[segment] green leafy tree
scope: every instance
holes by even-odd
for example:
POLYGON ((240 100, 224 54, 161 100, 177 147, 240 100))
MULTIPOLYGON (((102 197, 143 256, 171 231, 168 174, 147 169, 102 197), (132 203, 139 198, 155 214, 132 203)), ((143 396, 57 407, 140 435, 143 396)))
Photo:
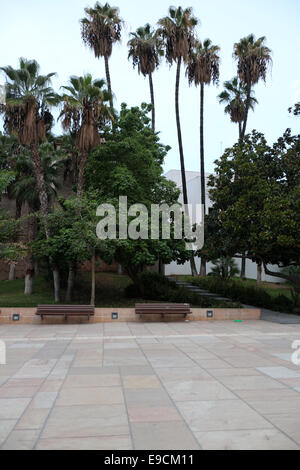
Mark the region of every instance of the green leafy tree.
MULTIPOLYGON (((146 105, 129 109, 123 103, 119 119, 114 124, 113 132, 108 132, 105 136, 106 144, 98 148, 92 153, 87 165, 86 180, 87 190, 99 191, 99 203, 111 203, 118 209, 119 196, 128 196, 128 206, 138 203, 145 205, 149 213, 149 219, 146 226, 141 227, 149 231, 151 221, 151 204, 166 204, 171 205, 178 202, 179 191, 174 183, 166 180, 163 176, 163 162, 169 148, 161 144, 158 136, 153 133, 150 124, 150 120, 147 115, 151 107, 146 105)), ((190 252, 186 251, 184 240, 161 240, 152 240, 150 236, 148 240, 137 240, 125 239, 107 240, 103 242, 101 258, 109 264, 114 260, 118 262, 136 284, 140 284, 140 276, 145 267, 154 265, 159 259, 167 264, 174 260, 182 264, 190 258, 190 252)), ((117 228, 117 235, 119 232, 119 215, 118 210, 116 214, 117 228)), ((171 235, 174 230, 171 226, 171 235)), ((130 217, 128 223, 132 222, 130 217)))
POLYGON ((298 266, 300 262, 300 241, 299 236, 300 210, 300 169, 299 164, 300 136, 292 136, 289 130, 272 147, 268 146, 263 135, 254 131, 251 135, 246 136, 244 142, 240 142, 226 151, 220 160, 216 162, 216 175, 211 178, 211 197, 214 203, 212 227, 217 226, 218 230, 215 239, 219 235, 219 243, 226 247, 226 256, 235 256, 240 253, 246 252, 248 257, 254 261, 263 264, 266 274, 276 277, 280 277, 291 282, 299 282, 291 276, 272 271, 267 265, 277 265, 281 267, 298 266))

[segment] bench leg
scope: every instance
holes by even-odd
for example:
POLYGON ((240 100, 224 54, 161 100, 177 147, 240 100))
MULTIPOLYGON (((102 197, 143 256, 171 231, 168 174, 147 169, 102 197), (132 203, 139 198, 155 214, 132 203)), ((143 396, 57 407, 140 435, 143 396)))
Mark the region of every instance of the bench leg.
POLYGON ((67 315, 64 316, 65 322, 67 319, 67 315))
POLYGON ((44 317, 42 314, 41 316, 42 322, 44 318, 44 317))

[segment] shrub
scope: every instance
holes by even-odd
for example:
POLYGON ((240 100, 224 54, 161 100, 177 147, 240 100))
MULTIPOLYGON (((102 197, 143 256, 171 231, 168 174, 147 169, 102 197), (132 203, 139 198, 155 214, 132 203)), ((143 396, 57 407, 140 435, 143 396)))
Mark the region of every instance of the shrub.
POLYGON ((223 257, 218 260, 212 262, 214 266, 212 269, 212 273, 211 274, 216 277, 220 278, 224 280, 228 280, 239 274, 239 270, 236 262, 233 258, 227 257, 223 257))
POLYGON ((262 288, 244 285, 238 281, 230 280, 232 281, 223 281, 222 279, 215 277, 206 277, 206 278, 193 279, 192 283, 208 290, 213 293, 220 294, 233 300, 245 304, 252 305, 263 308, 271 309, 284 312, 293 312, 293 303, 286 295, 280 295, 273 297, 262 288))
POLYGON ((132 298, 142 298, 151 301, 158 301, 176 303, 186 303, 203 308, 223 307, 234 308, 240 307, 240 305, 232 303, 216 301, 214 299, 203 297, 197 294, 190 292, 186 287, 178 287, 174 282, 170 281, 165 277, 154 272, 150 271, 147 271, 142 274, 140 279, 143 286, 143 293, 134 283, 128 286, 125 291, 127 297, 132 298))

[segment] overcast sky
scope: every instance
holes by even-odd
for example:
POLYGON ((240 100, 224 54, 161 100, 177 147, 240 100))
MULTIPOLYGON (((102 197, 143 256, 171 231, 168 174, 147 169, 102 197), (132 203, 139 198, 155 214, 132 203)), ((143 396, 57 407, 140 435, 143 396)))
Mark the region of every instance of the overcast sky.
MULTIPOLYGON (((299 124, 297 119, 288 114, 287 108, 300 99, 300 67, 299 54, 300 0, 217 0, 208 1, 190 0, 181 0, 176 6, 192 6, 195 14, 200 20, 198 34, 201 39, 208 38, 221 47, 221 76, 219 89, 213 86, 205 88, 205 146, 207 171, 213 171, 213 163, 225 148, 232 145, 237 139, 238 129, 224 113, 216 98, 221 91, 223 82, 232 78, 236 73, 236 65, 232 57, 233 44, 252 32, 258 37, 266 35, 268 47, 273 50, 273 67, 266 83, 255 86, 256 96, 259 102, 254 114, 250 114, 248 130, 256 129, 264 133, 271 144, 290 126, 294 133, 298 132, 299 124)), ((1 9, 0 26, 0 66, 11 65, 16 67, 20 56, 30 59, 35 59, 40 63, 42 73, 57 72, 58 76, 53 83, 57 91, 60 85, 66 84, 70 75, 80 75, 89 72, 97 79, 105 76, 104 61, 96 59, 91 51, 85 48, 81 40, 79 19, 84 16, 84 7, 93 5, 95 0, 15 0, 11 2, 0 0, 1 9)), ((112 85, 116 98, 115 106, 119 109, 122 101, 131 106, 139 105, 144 101, 150 101, 148 81, 138 74, 127 60, 127 44, 129 33, 147 22, 155 25, 158 19, 166 15, 172 0, 112 0, 111 4, 120 8, 120 13, 126 24, 121 45, 115 46, 110 62, 112 85)), ((161 140, 172 147, 165 164, 165 170, 180 168, 176 129, 174 95, 176 70, 163 63, 154 76, 157 120, 157 130, 161 132, 161 140)), ((180 107, 185 157, 187 170, 199 170, 199 89, 190 88, 182 70, 180 96, 180 107)), ((60 125, 56 125, 55 132, 61 133, 60 125)), ((1 84, 4 76, 0 76, 1 84)))

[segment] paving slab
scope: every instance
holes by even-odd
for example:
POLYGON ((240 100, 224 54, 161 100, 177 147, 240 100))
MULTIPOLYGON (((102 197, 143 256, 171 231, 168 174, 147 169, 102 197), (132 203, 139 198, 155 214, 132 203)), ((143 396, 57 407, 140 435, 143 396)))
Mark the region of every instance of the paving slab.
POLYGON ((8 325, 0 329, 0 338, 7 342, 9 352, 7 366, 0 366, 0 450, 50 449, 123 450, 139 449, 162 450, 233 449, 291 450, 300 448, 300 366, 291 363, 293 341, 300 339, 300 324, 284 324, 261 321, 246 321, 238 325, 230 321, 165 323, 74 325, 8 325))

